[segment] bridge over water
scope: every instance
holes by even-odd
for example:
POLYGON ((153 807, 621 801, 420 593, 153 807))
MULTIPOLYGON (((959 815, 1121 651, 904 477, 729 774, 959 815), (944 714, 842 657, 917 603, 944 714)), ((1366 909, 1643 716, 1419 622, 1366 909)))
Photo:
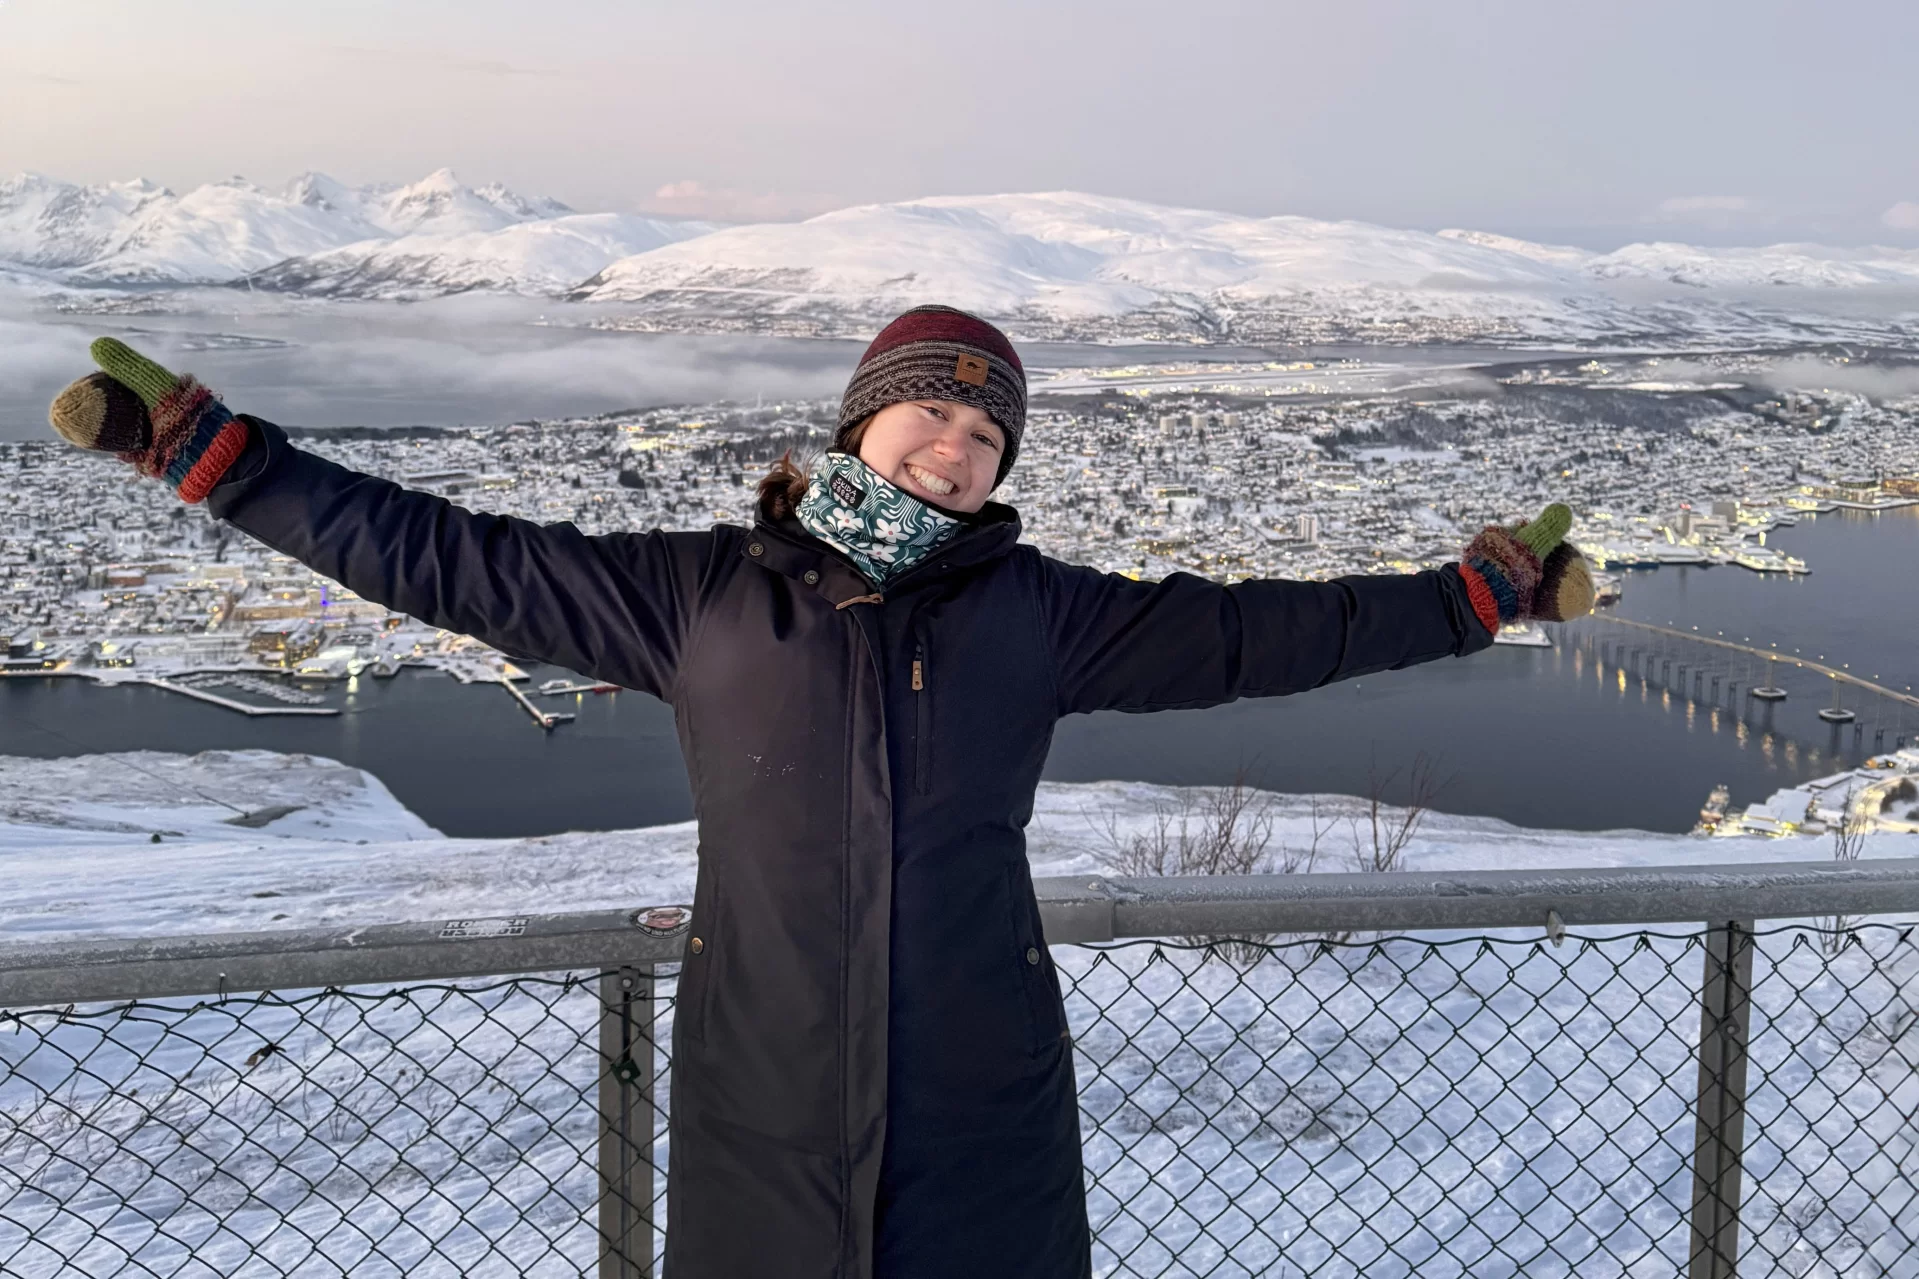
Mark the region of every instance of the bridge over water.
POLYGON ((1610 625, 1631 628, 1657 635, 1732 651, 1771 662, 1780 662, 1826 675, 1830 678, 1853 685, 1890 700, 1919 708, 1919 698, 1909 687, 1903 692, 1840 668, 1796 654, 1784 654, 1773 648, 1764 648, 1701 633, 1606 615, 1594 615, 1591 620, 1610 625))
POLYGON ((1816 707, 1817 718, 1830 727, 1835 738, 1850 723, 1855 748, 1864 748, 1869 733, 1873 752, 1903 747, 1919 736, 1919 695, 1910 687, 1899 688, 1818 657, 1761 646, 1750 641, 1601 614, 1569 624, 1564 632, 1571 643, 1625 676, 1629 674, 1688 702, 1722 708, 1765 732, 1782 728, 1775 709, 1795 692, 1816 707), (1790 669, 1824 678, 1832 693, 1829 706, 1802 684, 1796 689, 1782 688, 1779 676, 1790 669))

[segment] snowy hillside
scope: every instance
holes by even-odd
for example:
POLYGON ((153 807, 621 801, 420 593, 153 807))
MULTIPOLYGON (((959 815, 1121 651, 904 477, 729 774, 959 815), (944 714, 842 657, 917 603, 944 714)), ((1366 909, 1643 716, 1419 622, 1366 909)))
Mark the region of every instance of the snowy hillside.
POLYGON ((369 240, 282 262, 252 276, 252 287, 322 297, 415 300, 483 289, 549 297, 563 293, 610 261, 714 230, 716 224, 606 213, 568 215, 459 234, 413 233, 390 240, 369 240))
POLYGON ((1736 289, 1771 288, 1844 290, 1881 288, 1912 289, 1919 286, 1919 251, 1877 247, 1842 249, 1806 244, 1783 244, 1759 248, 1704 248, 1664 242, 1630 245, 1612 253, 1591 258, 1584 263, 1585 274, 1597 279, 1637 278, 1664 281, 1700 289, 1736 289))
POLYGON ((1070 193, 928 199, 836 211, 801 223, 738 227, 614 263, 568 296, 627 308, 637 327, 838 334, 866 332, 904 306, 937 298, 1003 320, 1023 337, 1101 340, 1634 340, 1777 337, 1796 323, 1775 309, 1820 315, 1862 288, 1904 288, 1904 310, 1919 311, 1919 253, 1784 246, 1775 249, 1717 250, 1651 244, 1603 254, 1470 231, 1421 232, 1289 216, 1254 218, 1070 193), (1737 291, 1782 284, 1797 286, 1759 308, 1737 291))
POLYGON ((1391 319, 1408 311, 1482 330, 1519 316, 1543 318, 1579 283, 1572 275, 1526 256, 1462 240, 1355 223, 1284 217, 1257 219, 1070 193, 923 200, 842 210, 799 223, 740 227, 615 263, 570 295, 576 299, 641 305, 650 314, 692 325, 764 318, 770 326, 852 331, 869 327, 907 305, 934 298, 1014 322, 1027 334, 1202 338, 1255 327, 1264 312, 1391 319))
MULTIPOLYGON (((332 761, 258 750, 184 756, 145 752, 49 760, 0 758, 0 942, 78 935, 172 934, 334 924, 387 922, 519 911, 572 911, 691 901, 698 834, 693 822, 635 830, 493 840, 443 838, 398 803, 376 778, 332 761)), ((1628 831, 1598 833, 1525 830, 1497 820, 1429 815, 1410 849, 1409 868, 1428 870, 1708 864, 1737 860, 1821 860, 1831 857, 1829 842, 1813 838, 1759 842, 1711 840, 1628 831)), ((1035 876, 1116 872, 1113 839, 1149 830, 1159 810, 1176 811, 1187 791, 1144 783, 1042 784, 1027 839, 1035 876)), ((1277 795, 1271 851, 1309 848, 1317 815, 1321 870, 1351 870, 1352 838, 1365 824, 1356 800, 1277 795)), ((1913 856, 1915 837, 1884 835, 1871 838, 1867 855, 1913 856)))
POLYGON ((906 306, 935 299, 981 312, 1028 340, 1719 343, 1825 339, 1905 342, 1919 311, 1919 250, 1788 245, 1729 249, 1646 242, 1605 254, 1473 230, 1416 231, 1290 216, 1252 217, 1070 192, 931 198, 843 209, 802 222, 730 227, 629 214, 587 213, 496 185, 470 188, 444 168, 411 185, 354 187, 308 173, 276 193, 236 178, 178 195, 143 181, 84 187, 26 174, 0 184, 0 269, 10 281, 24 268, 90 295, 65 298, 67 309, 116 310, 119 289, 248 282, 254 290, 337 299, 420 299, 485 289, 592 303, 576 314, 596 326, 657 331, 863 336, 906 306))
POLYGON ((12 264, 60 272, 67 284, 93 288, 230 283, 287 263, 269 277, 332 296, 356 281, 367 289, 357 296, 427 296, 488 287, 549 294, 571 286, 615 259, 712 229, 710 224, 601 213, 581 218, 558 200, 523 196, 498 185, 468 188, 444 168, 411 185, 352 188, 322 174, 304 174, 276 193, 237 177, 177 194, 146 181, 83 187, 28 173, 0 183, 0 266, 12 264), (292 265, 318 258, 311 268, 292 265))
POLYGON ((76 268, 108 255, 138 211, 150 202, 170 197, 164 189, 144 180, 87 187, 64 183, 37 174, 23 173, 0 183, 0 261, 48 269, 76 268))

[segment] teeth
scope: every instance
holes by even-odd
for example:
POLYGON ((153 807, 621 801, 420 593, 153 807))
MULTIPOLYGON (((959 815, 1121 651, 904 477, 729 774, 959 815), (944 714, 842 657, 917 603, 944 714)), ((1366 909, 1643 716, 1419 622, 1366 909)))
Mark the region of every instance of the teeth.
POLYGON ((954 483, 908 463, 908 472, 916 481, 936 495, 948 495, 955 491, 957 487, 954 483))

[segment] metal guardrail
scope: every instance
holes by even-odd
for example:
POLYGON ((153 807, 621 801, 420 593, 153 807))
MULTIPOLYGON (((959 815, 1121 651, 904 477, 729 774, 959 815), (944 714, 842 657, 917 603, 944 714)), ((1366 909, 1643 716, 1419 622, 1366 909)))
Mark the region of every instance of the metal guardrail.
MULTIPOLYGON (((1171 936, 1631 925, 1919 912, 1918 858, 1836 863, 1729 864, 1667 869, 1627 868, 1150 878, 1042 877, 1034 880, 1046 937, 1054 945, 1171 936)), ((0 945, 0 1007, 585 969, 678 961, 686 919, 648 929, 644 909, 150 939, 0 945)))
MULTIPOLYGON (((1100 1269, 1121 1274, 1471 1275, 1487 1271, 1634 1275, 1666 1263, 1700 1279, 1759 1274, 1919 1274, 1919 1048, 1904 1039, 1919 1017, 1919 955, 1909 928, 1757 929, 1755 920, 1919 914, 1919 859, 1691 868, 1132 879, 1077 877, 1036 881, 1074 1032, 1100 1269), (1688 924, 1691 930, 1598 939, 1569 929, 1688 924), (1215 951, 1205 938, 1255 939, 1215 951)), ((654 1274, 661 1241, 673 972, 690 919, 680 907, 214 936, 0 946, 0 1050, 0 1273, 286 1273, 320 1263, 359 1273, 529 1273, 553 1265, 624 1277, 654 1274)))

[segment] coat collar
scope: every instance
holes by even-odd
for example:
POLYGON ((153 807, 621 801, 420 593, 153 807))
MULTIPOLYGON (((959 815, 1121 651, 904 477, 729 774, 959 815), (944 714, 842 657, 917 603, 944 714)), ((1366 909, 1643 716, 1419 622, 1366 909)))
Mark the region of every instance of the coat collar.
MULTIPOLYGON (((793 517, 777 521, 757 520, 742 544, 740 555, 770 570, 812 584, 821 595, 837 605, 849 599, 875 594, 875 586, 844 556, 806 531, 793 517), (817 576, 808 582, 809 571, 817 576)), ((890 596, 1004 556, 1018 543, 1022 528, 1017 510, 1003 503, 987 502, 974 521, 921 562, 898 577, 884 592, 890 596)))

